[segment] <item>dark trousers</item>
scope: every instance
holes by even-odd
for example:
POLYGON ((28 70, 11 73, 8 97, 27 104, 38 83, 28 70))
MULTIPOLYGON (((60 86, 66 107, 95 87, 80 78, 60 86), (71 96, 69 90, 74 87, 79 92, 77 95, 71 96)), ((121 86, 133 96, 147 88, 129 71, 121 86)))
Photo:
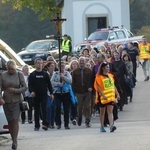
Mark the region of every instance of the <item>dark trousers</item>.
POLYGON ((41 96, 36 96, 34 99, 34 107, 35 111, 34 115, 35 119, 35 127, 39 128, 40 126, 39 120, 40 118, 40 112, 42 114, 43 124, 44 125, 48 126, 47 125, 47 112, 46 108, 47 102, 47 95, 39 95, 41 96))
POLYGON ((70 98, 70 93, 64 93, 60 94, 58 93, 56 94, 55 95, 55 100, 56 112, 55 121, 56 119, 56 123, 57 127, 59 125, 61 125, 61 104, 63 104, 64 116, 64 126, 67 127, 69 123, 69 113, 70 103, 71 99, 70 101, 71 96, 70 98))
POLYGON ((32 120, 32 113, 34 105, 34 102, 32 97, 25 97, 25 98, 29 105, 28 116, 28 120, 32 120))

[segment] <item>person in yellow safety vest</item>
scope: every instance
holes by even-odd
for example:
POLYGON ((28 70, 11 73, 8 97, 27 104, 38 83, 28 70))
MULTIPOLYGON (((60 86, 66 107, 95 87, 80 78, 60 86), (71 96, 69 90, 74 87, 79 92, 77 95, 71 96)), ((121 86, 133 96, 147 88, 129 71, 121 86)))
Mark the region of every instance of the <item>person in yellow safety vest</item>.
POLYGON ((143 81, 148 81, 150 78, 150 43, 148 43, 146 38, 143 38, 142 41, 143 42, 139 44, 140 58, 140 60, 143 60, 142 66, 145 78, 146 79, 143 81))
POLYGON ((66 34, 63 36, 64 38, 62 42, 62 56, 66 55, 67 57, 69 55, 72 50, 72 48, 71 39, 70 41, 67 34, 66 34))
POLYGON ((100 66, 97 74, 95 79, 94 86, 94 87, 96 91, 96 101, 98 102, 100 109, 100 121, 101 125, 100 130, 102 132, 106 132, 106 130, 104 128, 104 123, 105 111, 107 107, 107 110, 108 116, 110 127, 110 132, 114 132, 116 129, 115 125, 114 127, 113 110, 114 104, 116 103, 116 99, 119 100, 120 98, 120 96, 115 86, 114 81, 113 75, 110 73, 109 72, 109 66, 107 62, 103 62, 100 66))

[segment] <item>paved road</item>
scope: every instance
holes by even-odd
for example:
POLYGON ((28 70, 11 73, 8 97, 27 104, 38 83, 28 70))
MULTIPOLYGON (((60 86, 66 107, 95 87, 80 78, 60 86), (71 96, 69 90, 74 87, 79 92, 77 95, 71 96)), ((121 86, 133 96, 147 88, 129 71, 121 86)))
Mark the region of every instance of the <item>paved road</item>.
MULTIPOLYGON (((46 131, 41 130, 38 132, 33 131, 33 124, 28 124, 20 125, 20 129, 19 138, 18 142, 19 144, 18 150, 78 150, 76 149, 83 150, 150 150, 150 92, 150 81, 144 83, 144 77, 141 68, 139 68, 137 77, 138 81, 136 88, 134 90, 134 95, 133 102, 128 104, 124 106, 124 111, 119 112, 119 119, 115 123, 117 129, 114 133, 110 133, 108 128, 106 128, 107 132, 105 133, 100 133, 99 128, 99 122, 98 117, 92 120, 92 128, 85 128, 84 124, 80 127, 70 125, 71 130, 66 130, 63 128, 60 130, 55 129, 46 131)), ((0 150, 9 150, 11 146, 11 141, 4 143, 0 146, 0 150)), ((9 136, 8 134, 8 138, 10 138, 9 136)))

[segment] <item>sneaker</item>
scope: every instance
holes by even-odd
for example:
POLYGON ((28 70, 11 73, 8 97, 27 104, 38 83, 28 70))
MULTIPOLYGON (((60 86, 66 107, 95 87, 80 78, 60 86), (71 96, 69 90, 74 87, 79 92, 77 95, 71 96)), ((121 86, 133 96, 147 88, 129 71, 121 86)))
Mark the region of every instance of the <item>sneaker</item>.
POLYGON ((28 120, 28 123, 31 124, 34 122, 32 120, 28 120))
POLYGON ((61 125, 59 125, 58 124, 57 129, 61 129, 61 125))
POLYGON ((49 128, 54 129, 56 127, 53 125, 49 125, 49 128))
POLYGON ((35 126, 34 131, 39 131, 39 129, 40 128, 36 127, 35 126))
POLYGON ((86 127, 91 127, 91 123, 89 119, 86 119, 85 123, 86 127))
POLYGON ((78 120, 78 126, 81 126, 82 122, 82 117, 79 117, 78 120))
POLYGON ((71 128, 68 126, 66 126, 65 129, 69 130, 71 128))
POLYGON ((72 122, 73 125, 76 125, 77 123, 76 119, 73 119, 72 122))
POLYGON ((22 120, 22 124, 25 124, 25 120, 22 120))
POLYGON ((43 125, 42 128, 42 129, 46 131, 47 130, 48 130, 47 126, 43 125))
POLYGON ((110 126, 110 132, 113 132, 117 129, 116 126, 110 126))
POLYGON ((100 127, 100 132, 106 132, 105 128, 104 127, 100 127))

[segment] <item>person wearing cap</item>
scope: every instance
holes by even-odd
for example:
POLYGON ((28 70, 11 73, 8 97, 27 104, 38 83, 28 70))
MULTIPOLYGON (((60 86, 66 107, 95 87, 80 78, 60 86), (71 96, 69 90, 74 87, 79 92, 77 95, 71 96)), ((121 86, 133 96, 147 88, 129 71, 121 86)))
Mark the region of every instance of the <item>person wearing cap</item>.
POLYGON ((62 42, 62 46, 61 44, 62 48, 62 56, 67 55, 68 56, 72 50, 72 48, 71 39, 70 41, 67 34, 66 34, 62 37, 64 38, 62 42))

